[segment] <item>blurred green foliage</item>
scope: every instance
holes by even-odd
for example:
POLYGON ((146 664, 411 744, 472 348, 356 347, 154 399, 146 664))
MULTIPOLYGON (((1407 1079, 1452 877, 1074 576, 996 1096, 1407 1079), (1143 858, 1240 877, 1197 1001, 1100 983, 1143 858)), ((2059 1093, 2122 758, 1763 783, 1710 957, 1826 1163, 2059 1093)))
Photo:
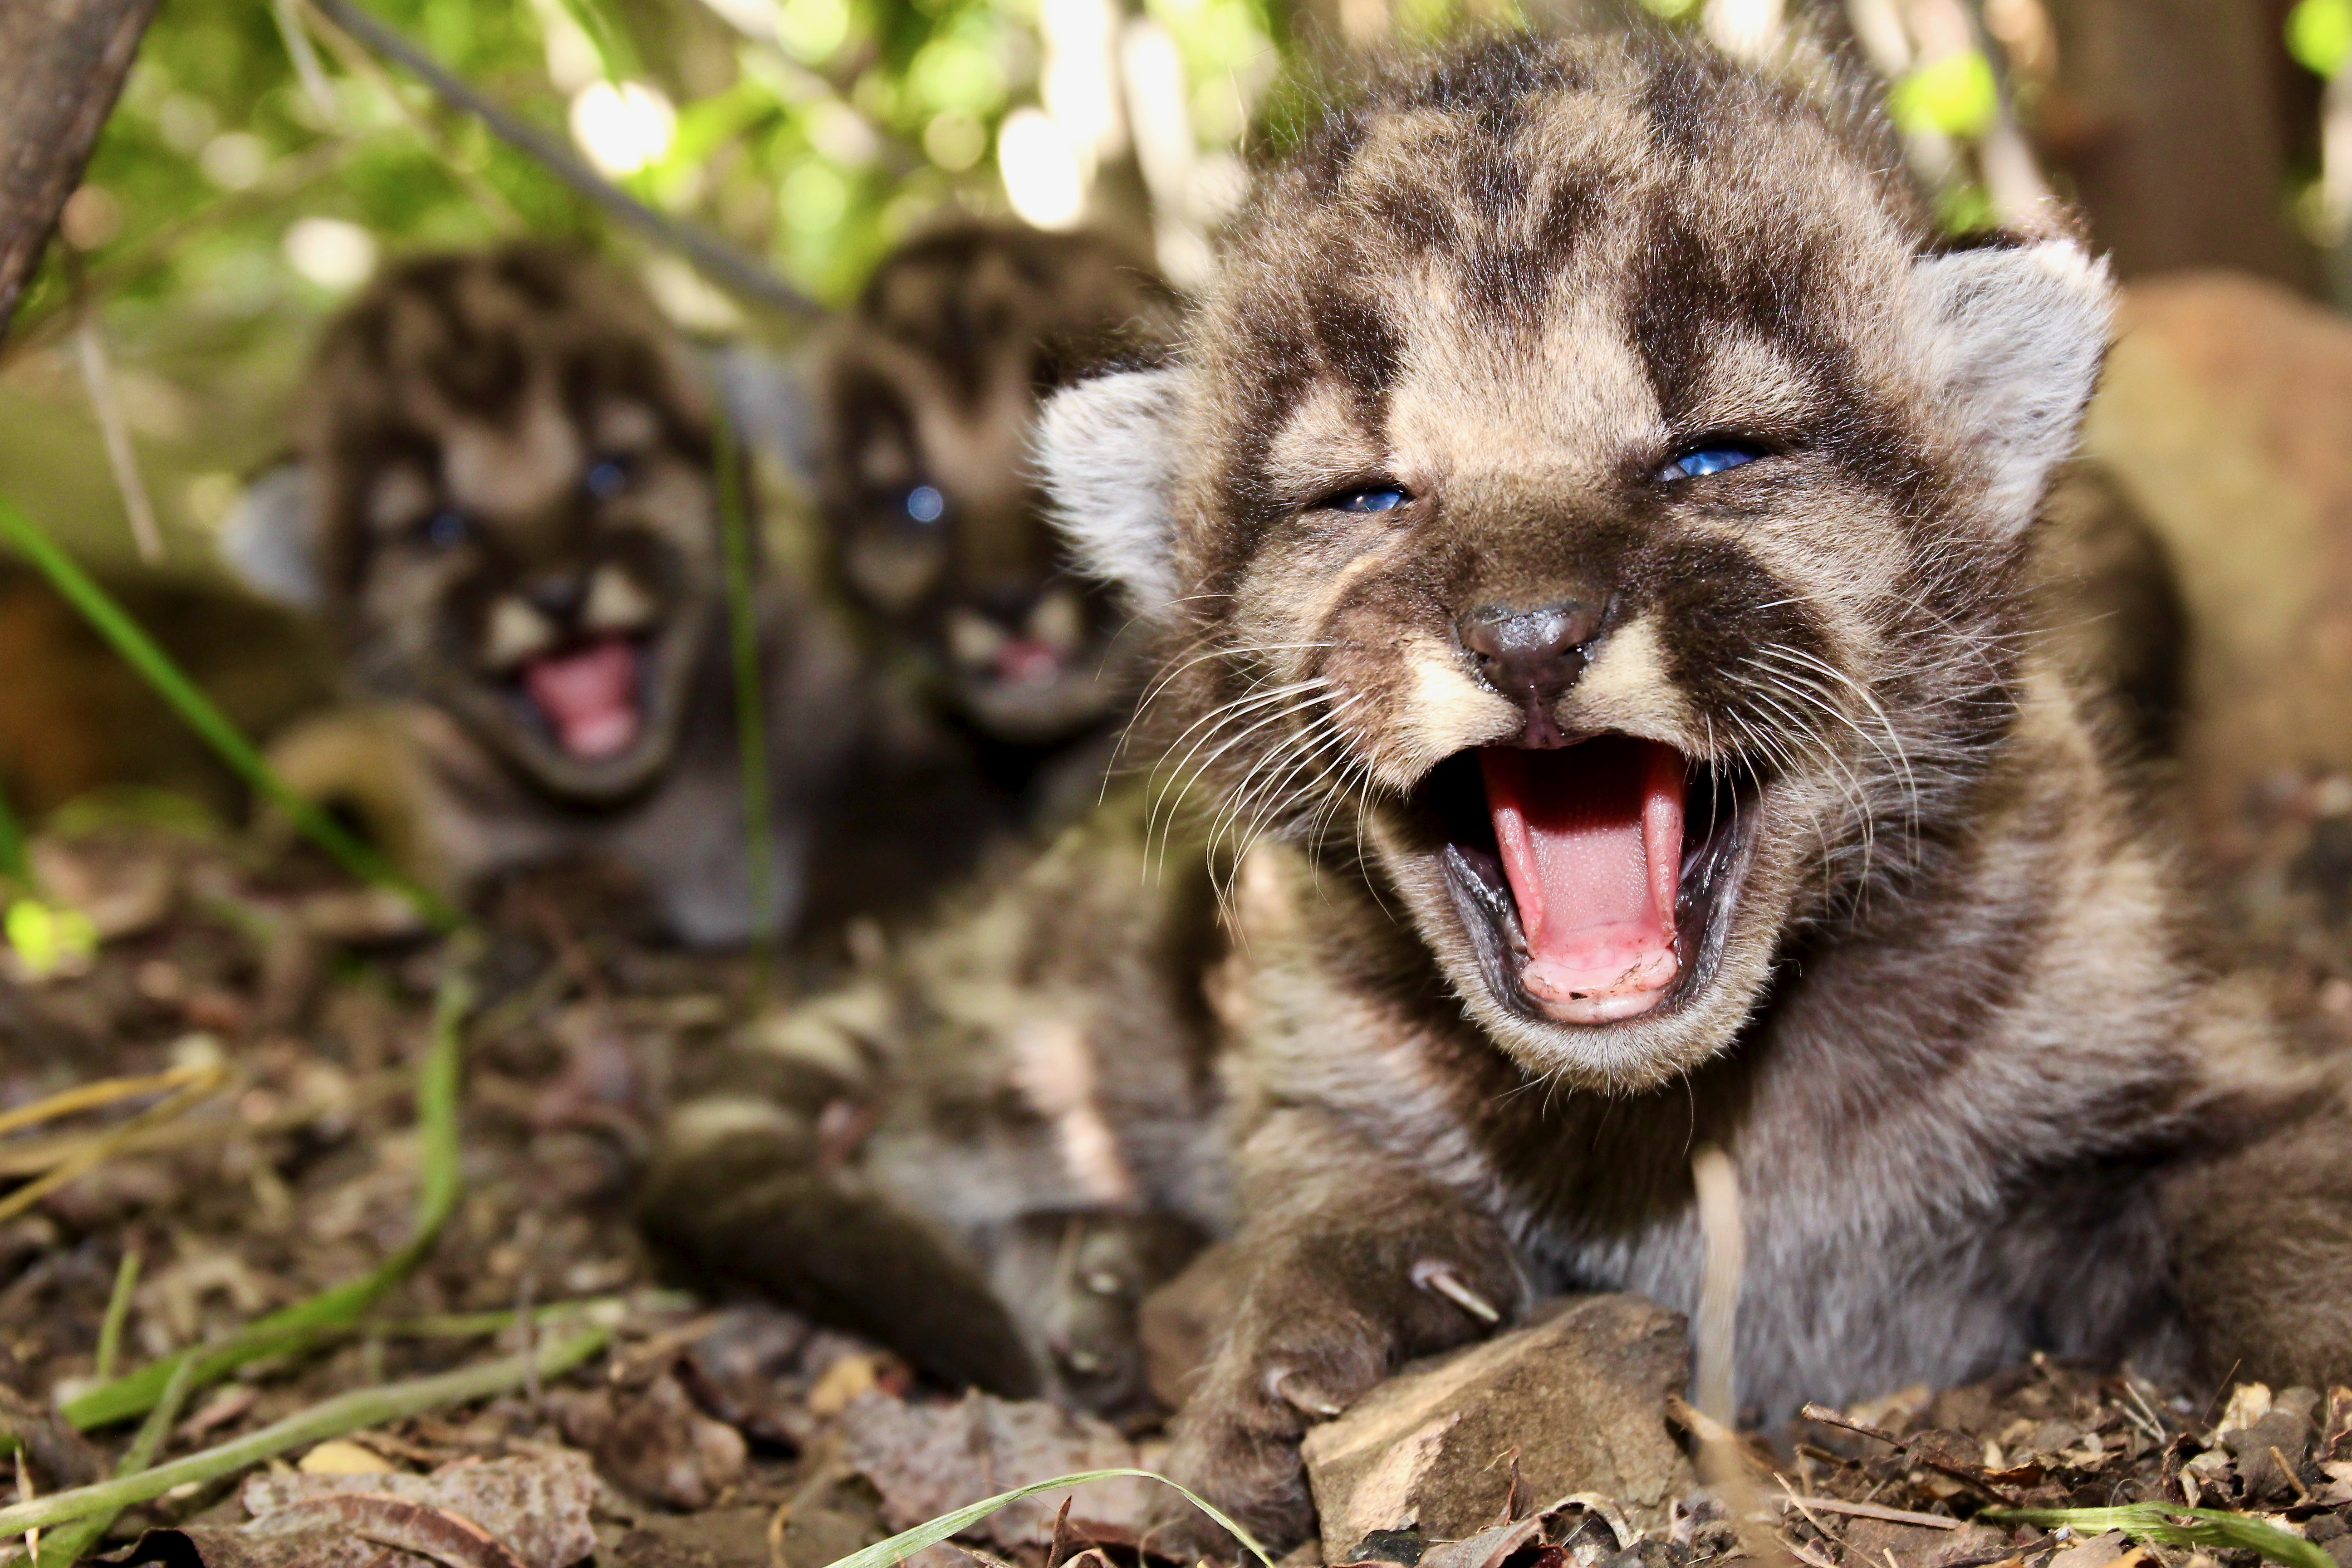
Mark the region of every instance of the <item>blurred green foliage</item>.
MULTIPOLYGON (((1003 210, 992 155, 996 123, 1012 106, 1035 99, 1041 51, 1035 0, 373 0, 373 10, 508 108, 562 136, 589 77, 649 88, 675 111, 662 155, 617 181, 653 205, 724 234, 826 301, 843 300, 886 247, 942 205, 1003 210)), ((328 95, 305 89, 279 18, 269 0, 165 5, 152 26, 58 247, 26 303, 28 321, 62 307, 82 268, 133 321, 142 305, 195 303, 205 314, 248 321, 315 316, 348 288, 352 273, 313 225, 309 250, 289 237, 303 217, 353 225, 381 251, 478 243, 517 232, 593 235, 601 220, 537 166, 309 16, 328 95)), ((1192 86, 1192 120, 1205 146, 1238 138, 1276 61, 1268 0, 1151 0, 1145 9, 1179 41, 1192 86)))
POLYGON ((2352 56, 2352 0, 2298 0, 2287 17, 2286 38, 2290 52, 2300 64, 2323 78, 2333 78, 2352 56))

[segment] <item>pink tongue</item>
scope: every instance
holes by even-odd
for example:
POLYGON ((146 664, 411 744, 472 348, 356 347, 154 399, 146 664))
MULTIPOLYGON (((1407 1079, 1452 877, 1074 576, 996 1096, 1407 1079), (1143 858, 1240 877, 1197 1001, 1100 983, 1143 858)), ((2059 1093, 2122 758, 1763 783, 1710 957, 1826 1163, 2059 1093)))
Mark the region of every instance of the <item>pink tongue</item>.
POLYGON ((636 699, 638 657, 635 647, 625 639, 612 637, 571 653, 531 659, 524 668, 525 690, 552 725, 564 751, 576 758, 593 759, 611 755, 629 747, 639 731, 636 699))
POLYGON ((995 655, 994 669, 999 679, 1016 684, 1043 683, 1060 672, 1062 658, 1050 645, 1037 639, 1013 638, 1006 641, 995 655))
POLYGON ((1567 1023, 1595 1024, 1637 1016, 1654 1006, 1678 973, 1674 911, 1683 832, 1684 762, 1673 748, 1628 737, 1608 735, 1559 752, 1486 747, 1479 754, 1496 837, 1528 944, 1522 984, 1550 1016, 1567 1023))

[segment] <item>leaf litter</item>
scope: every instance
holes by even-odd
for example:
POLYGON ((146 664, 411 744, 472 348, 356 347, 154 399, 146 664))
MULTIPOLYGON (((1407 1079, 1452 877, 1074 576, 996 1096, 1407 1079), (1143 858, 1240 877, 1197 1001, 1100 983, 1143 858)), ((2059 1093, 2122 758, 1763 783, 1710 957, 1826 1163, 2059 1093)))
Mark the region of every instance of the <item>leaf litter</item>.
MULTIPOLYGON (((549 921, 581 901, 562 879, 509 889, 471 954, 461 1095, 451 1058, 450 1148, 417 1116, 455 963, 452 947, 309 866, 257 863, 227 840, 129 821, 35 845, 54 885, 84 890, 109 929, 87 962, 0 983, 0 1116, 110 1079, 154 1081, 0 1130, 0 1200, 98 1143, 104 1156, 0 1223, 0 1424, 16 1438, 20 1503, 100 1481, 185 1352, 200 1352, 157 1465, 224 1451, 330 1402, 528 1354, 596 1320, 597 1347, 573 1370, 357 1426, 124 1507, 94 1550, 121 1560, 234 1568, 567 1568, 584 1561, 698 1568, 866 1568, 919 1550, 929 1564, 1133 1565, 1151 1552, 1145 1524, 1159 1484, 1132 1472, 1071 1486, 1072 1471, 1150 1471, 1160 1447, 1045 1405, 927 1386, 889 1352, 759 1302, 698 1303, 664 1289, 628 1224, 634 1175, 675 1083, 762 1005, 751 965, 636 944, 619 923, 549 921), (142 1392, 128 1400, 98 1374, 100 1338, 142 1392), (197 1083, 203 1099, 134 1126, 137 1117, 197 1083)), ((1906 1391, 1736 1443, 1749 1487, 1694 1487, 1662 1528, 1637 1532, 1617 1499, 1503 1496, 1490 1526, 1451 1542, 1376 1531, 1339 1557, 1409 1568, 1693 1568, 1753 1555, 1759 1531, 1809 1568, 2352 1567, 2352 1390, 2238 1388, 2225 1397, 2040 1359, 1963 1389, 1906 1391), (1757 1513, 1745 1535, 1723 1499, 1738 1492, 1757 1513)), ((812 958, 771 984, 806 991, 832 972, 812 958)))

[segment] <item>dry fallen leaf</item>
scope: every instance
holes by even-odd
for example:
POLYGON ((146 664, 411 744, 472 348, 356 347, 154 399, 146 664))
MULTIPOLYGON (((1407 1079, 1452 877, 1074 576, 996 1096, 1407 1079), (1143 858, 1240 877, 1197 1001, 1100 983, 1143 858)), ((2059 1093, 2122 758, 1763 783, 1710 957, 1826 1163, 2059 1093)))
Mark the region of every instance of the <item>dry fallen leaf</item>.
MULTIPOLYGON (((876 1392, 854 1400, 841 1417, 845 1459, 880 1491, 885 1522, 898 1531, 1013 1487, 1079 1471, 1135 1466, 1134 1447, 1106 1423, 1069 1414, 1044 1401, 1009 1401, 973 1393, 956 1405, 914 1405, 876 1392)), ((1047 1492, 1011 1504, 974 1529, 1010 1551, 1049 1542, 1056 1510, 1066 1498, 1076 1496, 1072 1524, 1087 1538, 1107 1544, 1132 1545, 1140 1536, 1152 1499, 1149 1481, 1122 1478, 1093 1482, 1068 1492, 1047 1492)))
POLYGON ((458 1461, 423 1476, 390 1471, 366 1475, 268 1472, 248 1477, 240 1495, 257 1530, 291 1510, 330 1498, 356 1495, 394 1498, 446 1512, 480 1527, 509 1549, 523 1568, 567 1568, 595 1551, 595 1539, 589 1513, 598 1485, 586 1456, 575 1450, 549 1447, 486 1462, 458 1461))
POLYGON ((528 1568, 509 1547, 469 1519, 417 1501, 382 1494, 350 1492, 315 1498, 275 1510, 239 1527, 194 1525, 146 1531, 125 1562, 132 1564, 157 1562, 198 1568, 528 1568))
POLYGON ((693 1510, 708 1506, 744 1471, 749 1449, 740 1433, 697 1409, 675 1377, 666 1373, 640 1389, 606 1385, 586 1393, 563 1392, 552 1399, 567 1439, 591 1451, 599 1468, 625 1489, 671 1507, 693 1510))

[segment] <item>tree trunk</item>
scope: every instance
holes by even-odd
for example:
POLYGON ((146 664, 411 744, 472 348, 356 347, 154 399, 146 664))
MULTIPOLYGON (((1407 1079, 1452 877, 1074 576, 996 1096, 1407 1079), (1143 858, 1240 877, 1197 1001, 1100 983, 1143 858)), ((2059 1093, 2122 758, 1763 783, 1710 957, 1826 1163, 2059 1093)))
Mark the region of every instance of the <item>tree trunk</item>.
POLYGON ((2290 218, 2285 184, 2292 117, 2308 106, 2290 104, 2293 68, 2281 39, 2282 6, 2262 0, 2056 0, 2049 6, 2057 39, 2057 82, 2041 117, 2038 141, 2088 216, 2095 242, 2111 251, 2125 278, 2182 268, 2230 266, 2309 291, 2317 281, 2316 258, 2290 218))
POLYGON ((5 327, 115 101, 142 35, 156 8, 157 0, 0 0, 0 333, 5 327))

